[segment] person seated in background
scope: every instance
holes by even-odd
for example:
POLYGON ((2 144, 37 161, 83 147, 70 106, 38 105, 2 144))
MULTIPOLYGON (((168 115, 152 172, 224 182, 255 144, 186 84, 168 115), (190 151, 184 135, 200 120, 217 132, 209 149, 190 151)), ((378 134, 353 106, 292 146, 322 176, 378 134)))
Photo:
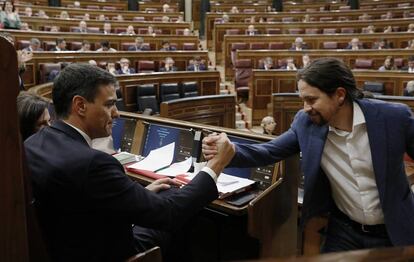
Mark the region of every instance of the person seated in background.
POLYGON ((303 19, 302 22, 311 22, 310 15, 309 14, 305 14, 303 19))
POLYGON ((130 68, 130 63, 129 59, 125 58, 121 58, 120 61, 120 68, 121 69, 117 70, 117 74, 121 75, 124 74, 135 74, 136 72, 134 68, 130 68))
POLYGON ((77 51, 82 52, 86 52, 91 51, 91 45, 89 41, 88 40, 84 40, 83 39, 82 44, 81 48, 77 51))
POLYGON ((196 71, 194 72, 202 71, 206 71, 207 69, 207 68, 200 56, 195 56, 193 60, 190 61, 190 65, 187 67, 187 71, 196 71))
POLYGON ((50 30, 50 32, 55 32, 53 33, 60 32, 60 28, 57 26, 52 26, 50 30))
POLYGON ((363 33, 364 32, 368 34, 376 33, 375 32, 376 28, 374 27, 376 26, 370 25, 369 26, 363 29, 363 33))
POLYGON ((117 50, 111 47, 110 48, 110 44, 108 40, 105 40, 101 41, 101 47, 95 51, 99 52, 117 52, 117 50))
POLYGON ((164 15, 163 17, 162 15, 162 20, 160 20, 164 23, 169 23, 170 22, 170 18, 169 17, 164 15))
POLYGON ((380 71, 397 70, 397 69, 394 63, 394 59, 393 56, 387 56, 385 60, 384 61, 383 67, 382 65, 378 70, 380 71))
POLYGON ((103 25, 103 29, 102 33, 105 34, 109 34, 113 33, 111 31, 111 24, 109 22, 105 22, 103 25))
POLYGON ((263 64, 259 66, 259 69, 269 70, 274 69, 273 59, 271 57, 267 57, 263 59, 263 64))
POLYGON ((413 97, 414 95, 414 80, 410 80, 412 81, 408 81, 406 87, 404 91, 404 95, 406 96, 410 96, 413 97))
POLYGON ((390 11, 388 11, 385 15, 384 19, 389 20, 389 19, 393 19, 393 15, 394 16, 392 12, 390 11))
POLYGON ((246 34, 252 36, 257 34, 256 30, 255 29, 254 25, 250 24, 247 29, 246 32, 246 34))
POLYGON ((388 26, 384 27, 383 33, 392 33, 393 31, 392 26, 388 26))
POLYGON ((84 20, 86 21, 90 20, 90 14, 89 13, 85 13, 83 19, 84 20))
POLYGON ((414 49, 414 38, 413 40, 409 40, 408 43, 407 47, 404 49, 414 49))
POLYGON ((407 32, 414 32, 414 23, 410 23, 407 28, 407 32))
POLYGON ((155 36, 156 34, 153 26, 151 25, 150 24, 147 28, 147 34, 150 35, 155 36))
POLYGON ((256 23, 256 16, 251 16, 247 22, 251 24, 252 24, 256 23))
POLYGON ((302 51, 303 49, 307 49, 307 48, 303 41, 303 38, 299 37, 298 36, 295 40, 295 42, 293 43, 291 48, 288 49, 291 50, 302 51))
POLYGON ((131 36, 136 35, 134 28, 132 25, 128 25, 128 27, 127 27, 125 32, 121 32, 120 35, 129 35, 131 36))
POLYGON ((100 14, 97 18, 98 21, 106 21, 108 19, 104 14, 100 14))
POLYGON ((124 19, 122 15, 123 14, 118 14, 115 18, 115 20, 120 21, 124 21, 124 19))
POLYGON ((50 126, 51 122, 50 114, 48 109, 49 103, 43 98, 33 93, 25 91, 21 91, 17 97, 17 110, 19 118, 20 131, 23 141, 44 127, 50 126))
POLYGON ((159 69, 159 72, 168 72, 177 71, 177 67, 174 66, 175 61, 170 57, 166 57, 164 61, 164 66, 159 69))
POLYGON ((149 50, 149 47, 146 45, 144 45, 144 39, 141 37, 136 37, 135 40, 135 45, 129 47, 128 50, 129 51, 145 51, 149 50))
POLYGON ((265 17, 260 17, 259 19, 259 23, 266 23, 267 22, 267 18, 265 17))
POLYGON ((22 50, 25 50, 30 52, 37 51, 45 51, 40 47, 41 45, 41 43, 39 39, 37 38, 31 38, 30 43, 30 45, 22 50))
POLYGON ((44 10, 39 10, 37 16, 40 18, 49 19, 49 17, 45 12, 44 10))
POLYGON ((74 8, 81 8, 81 6, 80 1, 74 1, 74 5, 73 3, 74 8))
POLYGON ((183 31, 183 35, 186 36, 190 36, 191 34, 191 30, 189 28, 185 28, 183 31))
POLYGON ((60 19, 70 19, 70 17, 67 11, 61 11, 61 12, 59 16, 60 19))
POLYGON ((402 17, 405 18, 411 18, 411 12, 409 10, 405 10, 403 13, 402 17))
POLYGON ((33 13, 32 8, 30 7, 26 7, 25 10, 24 15, 27 17, 32 17, 33 13))
POLYGON ((88 29, 86 21, 82 20, 79 23, 78 29, 77 27, 76 29, 75 27, 74 32, 84 33, 88 33, 88 29))
POLYGON ((56 46, 51 49, 50 51, 67 51, 66 46, 66 42, 64 38, 57 38, 56 41, 56 46))
POLYGON ((414 73, 414 55, 412 55, 408 57, 408 61, 407 66, 401 68, 402 71, 407 71, 409 73, 414 73))
POLYGON ((167 4, 164 4, 162 7, 162 12, 166 13, 171 11, 169 10, 170 8, 171 7, 167 4))
POLYGON ((21 21, 18 13, 12 1, 6 1, 3 3, 3 7, 2 10, 4 11, 0 11, 0 24, 3 24, 4 29, 20 29, 21 25, 21 21))
POLYGON ((184 17, 181 15, 179 15, 177 21, 176 19, 176 23, 183 23, 184 21, 184 17))
POLYGON ((261 126, 263 129, 263 134, 270 135, 274 135, 273 133, 275 129, 276 125, 276 123, 273 117, 271 116, 267 116, 263 118, 261 122, 261 126))
POLYGON ((115 65, 115 63, 113 62, 108 62, 106 66, 106 71, 107 71, 113 75, 117 75, 117 71, 115 65))
POLYGON ((309 56, 308 54, 304 54, 302 57, 302 68, 304 68, 308 65, 309 65, 311 61, 309 56))
POLYGON ((294 59, 290 57, 291 58, 287 58, 286 61, 286 65, 282 66, 281 69, 288 70, 297 70, 297 68, 294 62, 294 59))
POLYGON ((160 51, 176 51, 176 48, 173 46, 171 46, 169 41, 167 40, 163 40, 162 43, 162 49, 161 47, 160 51))
POLYGON ((371 18, 371 16, 367 14, 369 13, 363 13, 362 15, 358 17, 358 20, 360 20, 364 21, 372 19, 371 18))
POLYGON ((389 49, 390 47, 390 45, 386 39, 382 38, 380 39, 374 43, 374 44, 372 48, 373 49, 389 49))
POLYGON ((230 20, 229 15, 225 13, 225 14, 222 15, 221 23, 228 23, 230 20))
POLYGON ((231 10, 230 8, 230 13, 235 14, 239 13, 239 11, 237 7, 238 6, 232 6, 231 10))
POLYGON ((95 66, 98 66, 96 61, 94 60, 90 60, 89 59, 88 64, 95 66))
POLYGON ((20 30, 23 31, 32 31, 32 30, 29 26, 27 22, 22 22, 21 25, 20 30))
POLYGON ((363 49, 362 46, 362 45, 359 40, 359 38, 353 38, 345 49, 354 50, 358 50, 363 49))

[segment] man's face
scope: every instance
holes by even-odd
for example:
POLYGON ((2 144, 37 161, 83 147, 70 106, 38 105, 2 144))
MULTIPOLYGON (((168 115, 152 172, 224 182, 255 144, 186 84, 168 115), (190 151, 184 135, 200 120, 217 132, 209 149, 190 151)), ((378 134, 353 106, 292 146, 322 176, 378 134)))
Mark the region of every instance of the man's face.
POLYGON ((309 116, 314 124, 321 125, 331 122, 335 119, 336 113, 338 112, 339 108, 344 102, 344 98, 338 91, 331 96, 323 92, 319 89, 311 86, 304 81, 299 79, 298 83, 298 87, 300 95, 304 103, 304 110, 309 116))
POLYGON ((129 68, 129 61, 127 60, 122 60, 121 59, 120 64, 122 68, 127 68, 125 69, 129 68))
POLYGON ((85 45, 84 43, 83 50, 84 51, 90 51, 90 45, 91 44, 87 43, 85 45))
POLYGON ((66 41, 62 41, 59 45, 60 50, 61 49, 65 49, 66 47, 66 41))
POLYGON ((99 89, 97 94, 93 102, 89 102, 85 100, 85 111, 83 119, 86 129, 87 134, 91 137, 91 139, 102 137, 106 137, 112 134, 112 129, 113 119, 119 117, 119 114, 115 104, 117 98, 115 89, 113 85, 102 85, 99 89))
POLYGON ((104 24, 104 30, 108 32, 112 31, 111 30, 111 25, 109 24, 104 24))
POLYGON ((135 41, 136 45, 136 46, 141 47, 142 43, 143 45, 143 40, 142 39, 138 39, 135 41))

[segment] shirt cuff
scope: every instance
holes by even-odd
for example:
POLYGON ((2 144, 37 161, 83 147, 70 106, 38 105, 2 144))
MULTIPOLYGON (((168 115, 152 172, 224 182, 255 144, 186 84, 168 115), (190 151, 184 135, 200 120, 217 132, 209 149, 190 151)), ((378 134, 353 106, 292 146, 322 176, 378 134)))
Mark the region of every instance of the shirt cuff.
POLYGON ((205 172, 213 179, 215 183, 217 183, 217 179, 218 177, 216 173, 210 168, 206 166, 202 168, 201 171, 205 172))

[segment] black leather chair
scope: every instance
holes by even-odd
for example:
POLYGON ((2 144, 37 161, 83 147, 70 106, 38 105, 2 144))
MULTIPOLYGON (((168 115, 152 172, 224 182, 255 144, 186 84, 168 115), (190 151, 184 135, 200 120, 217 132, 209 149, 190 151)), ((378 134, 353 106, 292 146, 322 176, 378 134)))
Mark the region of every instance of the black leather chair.
POLYGON ((187 97, 191 97, 198 96, 198 87, 197 82, 183 82, 182 85, 182 89, 181 96, 182 98, 187 97))
POLYGON ((119 89, 116 89, 117 98, 116 105, 117 109, 123 111, 125 111, 125 105, 124 103, 122 94, 121 89, 117 88, 119 89))
POLYGON ((385 92, 384 83, 380 82, 365 81, 367 82, 364 82, 363 90, 366 91, 367 91, 375 95, 384 95, 385 92))
POLYGON ((179 87, 178 83, 164 83, 160 85, 160 102, 162 102, 180 98, 180 94, 179 87))
POLYGON ((159 113, 159 104, 156 97, 156 92, 155 85, 153 84, 143 84, 137 86, 137 108, 138 112, 143 112, 147 109, 151 109, 152 110, 152 114, 156 114, 159 113))

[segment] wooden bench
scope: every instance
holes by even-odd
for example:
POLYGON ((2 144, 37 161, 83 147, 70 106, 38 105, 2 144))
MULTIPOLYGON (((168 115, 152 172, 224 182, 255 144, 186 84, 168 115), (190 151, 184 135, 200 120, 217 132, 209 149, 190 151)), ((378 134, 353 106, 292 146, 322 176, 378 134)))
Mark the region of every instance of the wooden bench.
MULTIPOLYGON (((277 70, 271 70, 267 71, 263 70, 253 70, 253 72, 249 87, 250 87, 249 98, 247 104, 252 110, 252 125, 259 125, 262 118, 268 114, 267 104, 272 103, 272 93, 292 93, 296 91, 297 82, 296 81, 296 71, 277 70)), ((361 88, 366 81, 380 82, 384 83, 385 91, 385 95, 399 96, 403 96, 403 91, 407 82, 413 79, 414 75, 409 73, 396 71, 384 72, 379 72, 375 70, 354 70, 353 73, 356 81, 357 87, 361 88)), ((276 126, 278 132, 280 127, 276 126)))

